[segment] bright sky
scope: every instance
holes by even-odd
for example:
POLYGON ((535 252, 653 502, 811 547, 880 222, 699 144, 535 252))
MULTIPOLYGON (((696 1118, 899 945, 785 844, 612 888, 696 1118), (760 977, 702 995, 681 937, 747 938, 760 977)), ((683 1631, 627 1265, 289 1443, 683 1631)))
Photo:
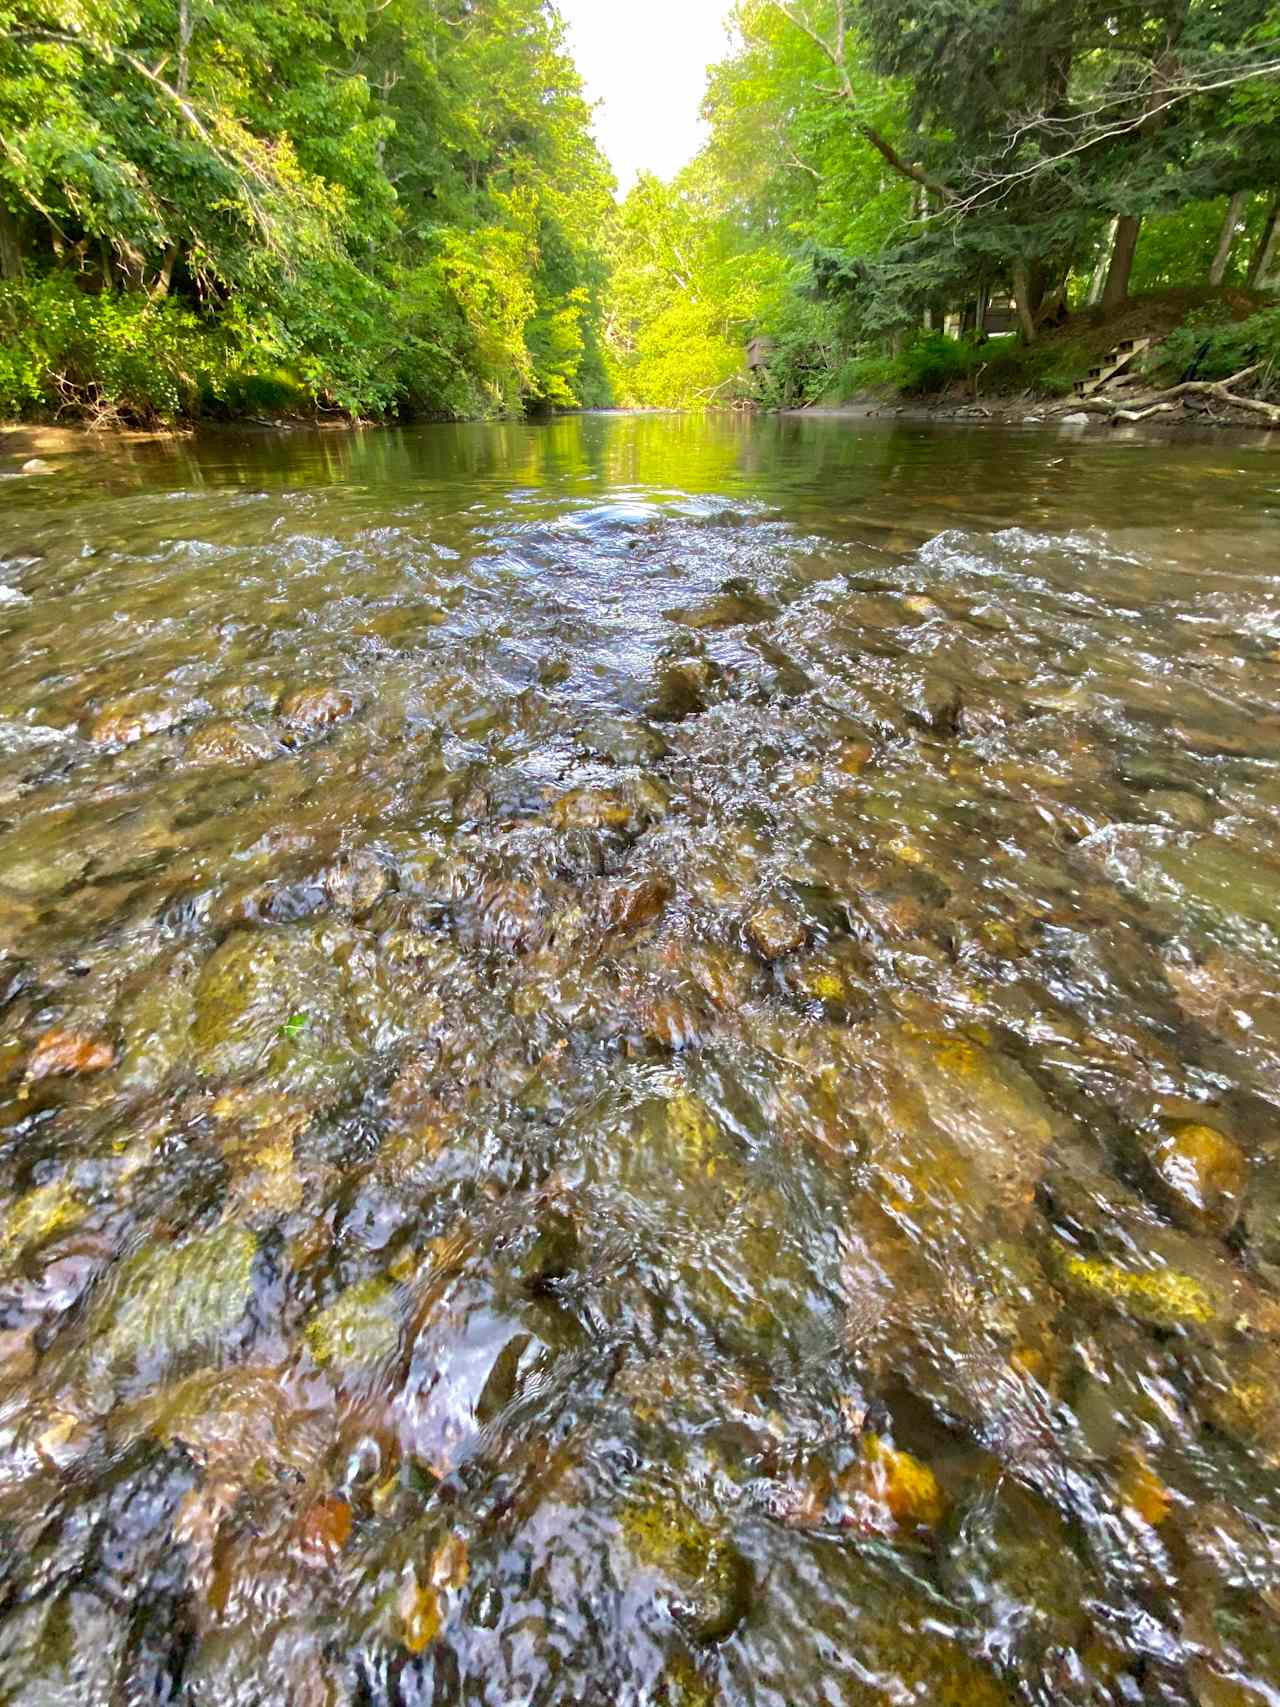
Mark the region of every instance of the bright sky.
POLYGON ((588 98, 603 103, 596 110, 596 134, 625 194, 642 169, 668 179, 696 152, 706 134, 697 114, 704 94, 706 65, 725 57, 727 42, 724 24, 732 0, 558 0, 558 9, 569 27, 569 44, 586 86, 588 98))

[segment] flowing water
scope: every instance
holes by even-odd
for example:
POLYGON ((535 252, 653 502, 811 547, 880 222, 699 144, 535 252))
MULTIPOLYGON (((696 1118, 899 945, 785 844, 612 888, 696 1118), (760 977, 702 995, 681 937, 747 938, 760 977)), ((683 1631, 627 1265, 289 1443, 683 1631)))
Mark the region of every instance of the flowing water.
POLYGON ((1280 469, 1267 443, 602 417, 531 426, 246 436, 78 449, 0 487, 0 1694, 23 1704, 668 1703, 667 1707, 1138 1702, 1223 1707, 1280 1702, 1280 469))

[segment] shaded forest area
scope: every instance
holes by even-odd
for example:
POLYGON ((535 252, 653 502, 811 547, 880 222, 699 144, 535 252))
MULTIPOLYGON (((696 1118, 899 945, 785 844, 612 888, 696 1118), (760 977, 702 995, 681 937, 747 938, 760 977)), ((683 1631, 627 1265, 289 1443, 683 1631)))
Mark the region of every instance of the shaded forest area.
POLYGON ((479 417, 593 406, 793 405, 878 389, 928 395, 982 373, 986 387, 1066 392, 1132 300, 1150 292, 1162 367, 1214 379, 1251 365, 1256 390, 1272 387, 1280 320, 1270 288, 1280 269, 1280 6, 1247 0, 740 0, 706 96, 709 143, 670 185, 644 177, 619 206, 555 7, 544 0, 57 0, 0 7, 0 413, 143 421, 223 414, 479 417))

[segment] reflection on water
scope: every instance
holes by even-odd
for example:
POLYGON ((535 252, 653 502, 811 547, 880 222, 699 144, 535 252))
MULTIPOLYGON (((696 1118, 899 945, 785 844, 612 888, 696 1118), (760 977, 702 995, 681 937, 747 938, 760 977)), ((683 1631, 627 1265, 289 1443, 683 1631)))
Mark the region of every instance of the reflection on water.
POLYGON ((1217 1707, 1280 1701, 1280 581, 1276 462, 1261 445, 611 417, 514 426, 120 444, 64 456, 54 475, 0 480, 0 1680, 22 1702, 807 1704, 1162 1703, 1217 1707))

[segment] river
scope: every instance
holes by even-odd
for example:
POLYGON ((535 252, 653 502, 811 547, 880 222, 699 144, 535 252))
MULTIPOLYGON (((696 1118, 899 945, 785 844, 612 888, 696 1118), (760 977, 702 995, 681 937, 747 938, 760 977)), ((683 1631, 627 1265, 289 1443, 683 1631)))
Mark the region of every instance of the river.
POLYGON ((597 415, 545 424, 243 435, 81 447, 0 489, 0 1699, 28 1704, 588 1703, 588 1707, 985 1707, 1007 1702, 1247 1707, 1280 1701, 1280 469, 1265 440, 597 415))

